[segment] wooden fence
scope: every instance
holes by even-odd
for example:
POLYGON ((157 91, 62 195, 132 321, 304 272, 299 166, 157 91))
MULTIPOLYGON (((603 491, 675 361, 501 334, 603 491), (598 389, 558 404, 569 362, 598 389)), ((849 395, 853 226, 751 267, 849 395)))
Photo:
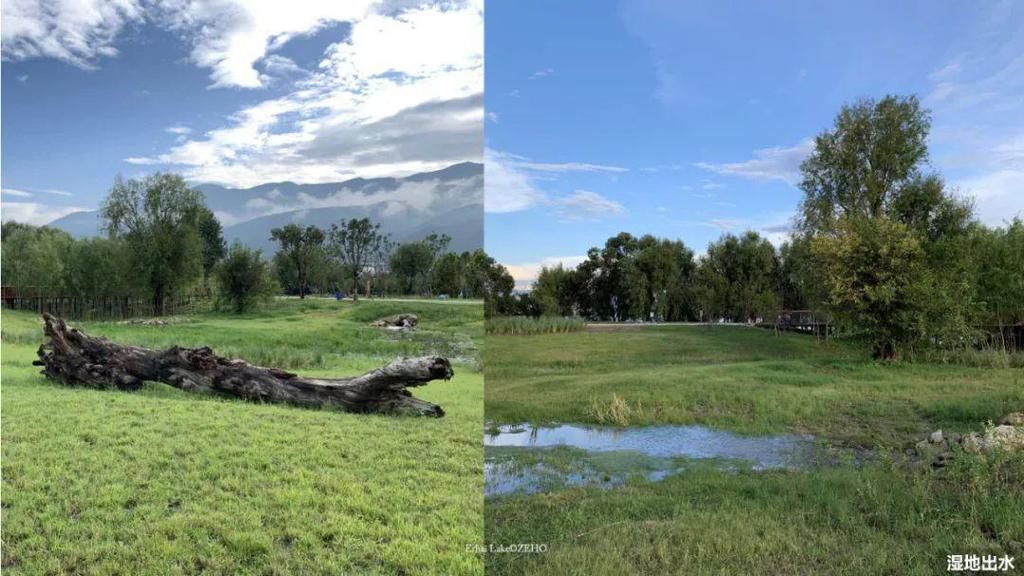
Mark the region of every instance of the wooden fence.
POLYGON ((810 310, 781 310, 775 319, 761 321, 758 326, 784 331, 789 331, 826 337, 834 332, 835 327, 826 316, 816 314, 810 310))
MULTIPOLYGON (((760 322, 757 326, 784 331, 789 331, 822 337, 827 337, 835 333, 835 327, 826 316, 817 314, 809 310, 784 310, 779 312, 775 320, 767 320, 760 322)), ((982 341, 978 343, 979 347, 984 347, 1018 351, 1024 350, 1024 324, 998 326, 994 325, 979 325, 975 328, 980 332, 982 341)))
POLYGON ((20 296, 8 295, 0 300, 4 309, 32 311, 41 314, 45 312, 67 319, 80 320, 91 320, 125 319, 134 317, 187 314, 202 311, 209 311, 212 305, 211 299, 208 295, 198 294, 189 294, 166 299, 162 311, 156 310, 151 300, 132 297, 106 297, 88 298, 68 296, 20 296))

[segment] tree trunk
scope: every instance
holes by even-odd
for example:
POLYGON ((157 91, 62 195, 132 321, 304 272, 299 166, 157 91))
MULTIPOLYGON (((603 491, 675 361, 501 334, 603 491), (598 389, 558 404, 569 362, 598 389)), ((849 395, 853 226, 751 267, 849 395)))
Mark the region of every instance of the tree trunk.
POLYGON ((79 330, 68 327, 62 319, 44 313, 44 330, 47 340, 38 350, 39 359, 32 364, 44 367, 43 374, 66 385, 105 389, 138 390, 145 381, 158 381, 189 392, 229 396, 262 402, 281 403, 313 408, 326 408, 348 412, 414 415, 440 417, 445 414, 441 407, 413 397, 407 388, 421 386, 438 379, 448 380, 454 375, 449 360, 439 357, 403 358, 360 376, 345 378, 304 378, 282 370, 253 366, 242 360, 234 360, 216 356, 210 348, 182 348, 176 346, 163 351, 116 344, 106 339, 87 335, 79 330))

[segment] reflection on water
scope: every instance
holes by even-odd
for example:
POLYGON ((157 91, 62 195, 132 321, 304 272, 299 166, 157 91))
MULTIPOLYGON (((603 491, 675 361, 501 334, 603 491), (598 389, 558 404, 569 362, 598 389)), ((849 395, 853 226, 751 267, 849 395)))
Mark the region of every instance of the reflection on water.
MULTIPOLYGON (((567 425, 545 427, 518 425, 489 427, 484 440, 487 456, 485 466, 486 496, 518 492, 543 492, 565 486, 593 485, 611 487, 622 485, 627 478, 641 476, 651 481, 660 480, 685 468, 684 459, 712 461, 716 467, 727 470, 800 469, 820 464, 820 452, 812 437, 794 435, 744 436, 700 426, 660 426, 625 428, 567 425), (555 467, 544 464, 544 450, 561 446, 582 450, 575 465, 555 467), (621 465, 604 465, 600 471, 592 465, 590 458, 610 454, 639 455, 646 459, 641 470, 626 457, 621 465), (528 456, 531 463, 518 461, 528 456)), ((601 462, 617 461, 603 458, 601 462)))

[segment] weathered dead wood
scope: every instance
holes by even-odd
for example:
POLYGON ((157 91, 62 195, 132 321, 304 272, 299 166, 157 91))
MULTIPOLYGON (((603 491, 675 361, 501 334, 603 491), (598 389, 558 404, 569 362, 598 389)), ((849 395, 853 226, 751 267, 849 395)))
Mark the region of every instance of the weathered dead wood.
POLYGON ((417 315, 410 313, 402 313, 382 318, 374 322, 372 326, 390 329, 411 329, 416 327, 418 323, 418 319, 417 315))
POLYGON ((161 382, 189 392, 224 395, 262 402, 291 404, 306 407, 335 409, 349 412, 417 415, 439 417, 445 415, 441 407, 413 397, 407 388, 421 386, 438 379, 449 380, 454 374, 448 359, 438 357, 403 358, 363 375, 349 378, 305 378, 282 370, 254 366, 244 361, 218 357, 209 347, 193 348, 173 347, 163 351, 116 344, 104 338, 91 336, 69 326, 61 319, 44 313, 44 330, 47 340, 38 350, 39 359, 32 364, 43 366, 42 374, 67 385, 96 388, 139 389, 145 381, 161 382))

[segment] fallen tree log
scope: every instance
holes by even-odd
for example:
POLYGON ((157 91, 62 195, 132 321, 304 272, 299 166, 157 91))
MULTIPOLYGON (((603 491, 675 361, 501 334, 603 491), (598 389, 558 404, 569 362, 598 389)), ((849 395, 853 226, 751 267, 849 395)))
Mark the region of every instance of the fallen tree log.
POLYGON ((44 313, 44 330, 47 340, 38 350, 39 359, 32 364, 44 367, 41 373, 66 385, 104 389, 137 390, 147 381, 161 382, 189 392, 230 396, 255 401, 365 413, 400 414, 439 417, 445 415, 441 407, 413 397, 407 388, 425 385, 434 380, 449 380, 454 374, 448 359, 438 357, 403 358, 360 376, 348 378, 305 378, 279 369, 254 366, 242 360, 228 359, 215 355, 209 347, 195 348, 173 347, 163 351, 116 344, 104 338, 91 336, 69 326, 61 319, 44 313))

